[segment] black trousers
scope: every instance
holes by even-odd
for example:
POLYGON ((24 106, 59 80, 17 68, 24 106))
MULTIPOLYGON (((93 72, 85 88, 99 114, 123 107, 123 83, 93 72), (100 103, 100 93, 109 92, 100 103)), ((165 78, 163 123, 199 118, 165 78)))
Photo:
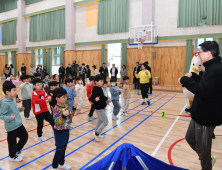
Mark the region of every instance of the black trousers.
POLYGON ((202 170, 212 170, 211 153, 212 139, 212 135, 214 131, 215 127, 216 126, 204 126, 197 124, 192 118, 186 134, 186 140, 192 149, 198 154, 201 164, 202 170))
POLYGON ((69 139, 69 130, 56 130, 54 131, 55 139, 56 150, 52 164, 53 169, 54 168, 58 168, 58 165, 64 165, 65 161, 65 150, 66 150, 69 139))
POLYGON ((59 80, 60 84, 63 84, 64 80, 64 75, 63 77, 59 77, 59 80))
POLYGON ((28 138, 28 134, 24 126, 22 124, 20 127, 14 130, 7 133, 7 138, 9 154, 10 157, 13 158, 15 157, 16 153, 17 152, 21 151, 26 143, 27 143, 28 138), (18 143, 17 141, 17 136, 19 139, 18 143))
POLYGON ((141 86, 141 91, 142 97, 143 99, 148 98, 148 94, 146 93, 148 93, 149 83, 145 83, 147 84, 140 84, 141 86))
POLYGON ((83 86, 85 86, 85 74, 84 76, 82 75, 81 75, 83 83, 83 86))
POLYGON ((31 99, 26 99, 28 100, 23 100, 22 103, 23 107, 25 107, 24 113, 24 117, 28 118, 30 115, 30 111, 32 106, 31 103, 31 99))
POLYGON ((89 99, 90 105, 91 103, 91 108, 89 114, 88 115, 89 117, 93 116, 94 110, 95 110, 93 106, 93 102, 92 104, 91 99, 89 99))
POLYGON ((150 95, 151 93, 152 95, 152 78, 150 78, 149 87, 148 91, 150 95), (150 93, 149 91, 150 88, 150 93))
POLYGON ((138 79, 134 77, 134 87, 135 89, 139 89, 139 79, 138 79))
POLYGON ((34 78, 34 76, 30 76, 31 78, 32 81, 34 78))
POLYGON ((42 131, 44 123, 44 120, 48 121, 54 130, 54 121, 51 114, 50 114, 48 110, 47 112, 45 112, 35 115, 37 122, 37 133, 38 137, 41 137, 43 132, 42 131))

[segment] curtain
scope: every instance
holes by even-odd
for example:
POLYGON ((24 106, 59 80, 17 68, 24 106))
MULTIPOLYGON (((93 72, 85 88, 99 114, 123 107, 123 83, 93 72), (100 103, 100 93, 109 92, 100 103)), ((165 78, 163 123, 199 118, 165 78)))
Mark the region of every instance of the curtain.
POLYGON ((31 65, 32 63, 35 68, 35 60, 34 62, 35 59, 34 54, 34 50, 32 50, 31 53, 31 65))
POLYGON ((51 53, 51 49, 48 49, 47 58, 47 73, 48 73, 50 78, 52 78, 52 64, 51 53))
POLYGON ((185 66, 185 73, 188 73, 189 71, 192 58, 192 52, 193 54, 192 49, 192 40, 186 40, 186 51, 185 66))
POLYGON ((63 64, 65 68, 64 61, 64 48, 60 48, 60 64, 63 64))
POLYGON ((65 39, 65 9, 61 9, 63 10, 59 10, 42 14, 37 15, 33 16, 30 17, 30 21, 29 40, 30 42, 34 42, 41 41, 57 39, 65 39))
POLYGON ((27 5, 38 2, 42 1, 44 0, 25 0, 25 4, 27 5))
POLYGON ((2 25, 2 45, 7 45, 16 44, 16 25, 15 21, 12 21, 4 23, 2 25))
POLYGON ((129 0, 103 0, 98 2, 98 13, 97 30, 97 34, 101 35, 102 34, 108 34, 115 33, 128 32, 129 30, 129 0))
POLYGON ((219 48, 220 52, 219 56, 222 57, 222 38, 219 38, 218 41, 219 48))
POLYGON ((5 52, 5 64, 8 64, 7 52, 5 52))
POLYGON ((101 56, 101 64, 102 66, 104 62, 105 64, 105 45, 102 45, 101 56))
POLYGON ((42 49, 43 55, 43 67, 46 66, 46 49, 42 49))
POLYGON ((16 51, 12 51, 11 54, 12 60, 12 64, 14 67, 14 76, 17 76, 17 68, 16 55, 16 51))
POLYGON ((180 27, 193 27, 202 25, 206 24, 207 25, 221 25, 222 23, 222 0, 179 0, 178 11, 178 15, 177 26, 180 27))
POLYGON ((122 53, 121 62, 121 66, 126 65, 127 67, 127 44, 125 43, 123 44, 122 45, 122 53))
POLYGON ((17 7, 17 0, 0 0, 0 13, 5 12, 10 10, 18 8, 17 7))

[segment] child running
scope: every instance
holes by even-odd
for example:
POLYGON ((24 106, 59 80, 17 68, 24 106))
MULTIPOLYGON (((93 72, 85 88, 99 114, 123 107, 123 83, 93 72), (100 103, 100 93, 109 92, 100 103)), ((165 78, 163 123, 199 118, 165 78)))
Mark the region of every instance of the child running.
POLYGON ((51 96, 50 96, 42 90, 42 80, 38 78, 37 78, 33 80, 33 85, 36 90, 32 92, 32 102, 33 112, 36 118, 37 122, 37 130, 38 140, 42 141, 46 141, 48 139, 42 136, 42 132, 44 120, 45 120, 50 123, 53 128, 54 126, 54 122, 52 117, 49 112, 47 107, 47 103, 51 101, 51 96))
POLYGON ((24 156, 21 153, 21 151, 26 143, 27 143, 28 138, 28 134, 25 128, 22 123, 22 119, 20 114, 19 112, 26 110, 23 106, 19 108, 17 106, 15 99, 17 95, 16 91, 16 87, 12 82, 6 81, 3 85, 3 91, 5 95, 5 96, 0 102, 0 107, 1 105, 0 112, 0 119, 2 119, 5 123, 5 128, 7 132, 7 138, 9 154, 9 161, 16 162, 21 162, 24 156), (19 139, 18 143, 17 141, 17 136, 19 139))
POLYGON ((77 111, 76 113, 78 114, 82 114, 83 112, 81 110, 84 102, 83 101, 84 94, 85 92, 85 88, 82 84, 82 79, 79 75, 76 79, 76 83, 75 87, 77 95, 76 98, 78 102, 77 111))
POLYGON ((87 86, 86 85, 87 96, 90 103, 91 104, 91 108, 89 113, 87 117, 88 119, 88 121, 92 119, 95 119, 95 117, 93 117, 94 107, 93 106, 93 102, 92 104, 91 100, 92 90, 94 86, 95 88, 94 80, 94 76, 90 76, 92 77, 89 77, 89 82, 87 86))
POLYGON ((96 123, 95 132, 93 134, 94 137, 97 142, 101 141, 100 140, 100 138, 104 138, 105 137, 101 135, 102 130, 108 125, 108 119, 105 110, 106 104, 107 106, 106 101, 111 102, 111 100, 106 97, 103 92, 102 88, 101 88, 103 84, 103 76, 99 75, 96 75, 94 79, 94 80, 96 84, 92 91, 91 102, 92 100, 93 105, 98 116, 97 125, 96 123))
POLYGON ((68 105, 64 104, 67 102, 67 91, 64 89, 60 87, 60 88, 55 89, 54 94, 56 98, 57 104, 54 109, 53 111, 54 123, 55 123, 54 128, 55 140, 56 150, 52 164, 52 170, 57 170, 57 168, 69 170, 72 168, 70 165, 65 164, 65 152, 69 139, 69 131, 71 127, 72 118, 73 118, 76 111, 77 102, 77 100, 71 108, 74 111, 70 112, 68 105))

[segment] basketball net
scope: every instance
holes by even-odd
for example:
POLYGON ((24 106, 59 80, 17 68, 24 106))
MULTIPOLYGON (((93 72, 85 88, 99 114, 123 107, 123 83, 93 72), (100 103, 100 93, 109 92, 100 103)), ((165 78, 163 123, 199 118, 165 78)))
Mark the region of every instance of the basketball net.
POLYGON ((143 45, 145 41, 144 39, 138 39, 137 41, 141 43, 138 43, 138 49, 142 49, 143 45))

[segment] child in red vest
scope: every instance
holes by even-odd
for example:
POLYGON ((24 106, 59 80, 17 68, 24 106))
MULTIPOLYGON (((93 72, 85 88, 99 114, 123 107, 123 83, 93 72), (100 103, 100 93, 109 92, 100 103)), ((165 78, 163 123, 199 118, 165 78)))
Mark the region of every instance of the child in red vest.
POLYGON ((93 104, 91 100, 92 90, 94 86, 95 88, 94 80, 94 76, 90 76, 92 77, 89 77, 89 81, 90 83, 86 86, 87 96, 89 101, 91 105, 91 108, 89 113, 87 117, 89 121, 90 120, 95 119, 95 117, 93 117, 93 115, 94 109, 93 104))

